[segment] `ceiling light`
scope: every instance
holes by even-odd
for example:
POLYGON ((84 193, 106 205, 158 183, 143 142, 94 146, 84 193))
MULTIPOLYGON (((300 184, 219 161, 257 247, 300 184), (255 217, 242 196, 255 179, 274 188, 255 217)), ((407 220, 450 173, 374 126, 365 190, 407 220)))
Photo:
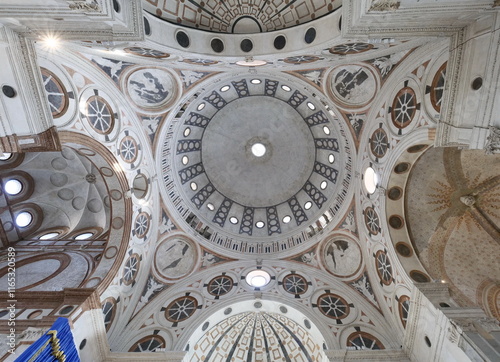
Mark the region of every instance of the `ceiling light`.
POLYGON ((48 36, 42 39, 43 43, 47 48, 54 49, 56 48, 60 45, 60 41, 57 37, 53 36, 48 36))
POLYGON ((257 288, 263 287, 269 283, 271 279, 271 278, 270 274, 263 270, 257 269, 259 270, 254 270, 248 273, 246 277, 245 278, 246 282, 251 286, 257 288))
POLYGON ((267 64, 267 62, 262 60, 254 60, 253 57, 247 57, 249 58, 245 58, 245 60, 239 61, 236 62, 237 65, 249 67, 262 66, 266 64, 267 64))

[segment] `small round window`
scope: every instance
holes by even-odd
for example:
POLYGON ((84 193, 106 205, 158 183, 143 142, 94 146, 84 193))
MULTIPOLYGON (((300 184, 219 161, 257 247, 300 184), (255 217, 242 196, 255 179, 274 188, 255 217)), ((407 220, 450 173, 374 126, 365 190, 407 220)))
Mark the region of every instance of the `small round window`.
POLYGON ((5 183, 4 188, 5 192, 10 195, 15 196, 22 192, 23 186, 22 182, 17 179, 10 179, 5 183))
POLYGON ((15 221, 17 226, 21 228, 28 227, 26 226, 30 225, 33 219, 33 218, 32 214, 26 211, 22 211, 24 212, 20 212, 16 217, 15 221))
POLYGON ((94 234, 90 232, 86 232, 84 233, 79 234, 73 239, 78 240, 86 240, 92 237, 93 235, 94 234))

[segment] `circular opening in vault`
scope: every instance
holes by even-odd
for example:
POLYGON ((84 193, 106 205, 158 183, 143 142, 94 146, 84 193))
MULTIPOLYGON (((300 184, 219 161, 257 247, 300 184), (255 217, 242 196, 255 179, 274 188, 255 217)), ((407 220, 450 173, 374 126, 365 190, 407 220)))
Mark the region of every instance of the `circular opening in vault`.
POLYGON ((270 274, 263 270, 252 270, 254 271, 249 272, 246 277, 245 279, 248 284, 253 287, 257 288, 262 287, 266 285, 270 282, 271 279, 270 274))
POLYGON ((363 178, 365 187, 369 194, 373 194, 375 191, 377 187, 378 181, 378 176, 375 172, 373 168, 369 167, 365 170, 364 178, 363 176, 363 178))
POLYGON ((266 147, 262 144, 260 143, 256 143, 252 145, 251 150, 252 154, 257 157, 261 157, 265 155, 266 151, 266 147))

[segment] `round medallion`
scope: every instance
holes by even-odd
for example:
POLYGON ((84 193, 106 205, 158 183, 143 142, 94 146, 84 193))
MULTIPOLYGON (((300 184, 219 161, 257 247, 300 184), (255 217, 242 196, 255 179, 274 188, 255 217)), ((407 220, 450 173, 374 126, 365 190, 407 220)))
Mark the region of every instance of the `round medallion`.
POLYGON ((364 218, 365 224, 368 230, 371 235, 376 235, 379 233, 380 229, 380 220, 378 215, 376 211, 371 207, 367 207, 364 212, 364 218))
POLYGON ((233 286, 233 282, 232 278, 229 277, 224 275, 222 275, 212 279, 208 284, 207 289, 210 294, 219 297, 226 294, 230 292, 233 286))
POLYGON ((387 151, 389 146, 387 133, 385 132, 383 128, 377 128, 373 133, 370 139, 370 148, 372 153, 375 157, 380 158, 384 157, 387 151))
POLYGON ((128 76, 126 82, 126 91, 132 101, 139 107, 147 109, 156 109, 167 106, 174 100, 176 95, 175 82, 171 74, 165 70, 156 68, 142 68, 135 71, 128 76))
POLYGON ((193 315, 196 310, 198 306, 198 302, 194 297, 190 296, 185 296, 176 299, 169 304, 165 310, 165 316, 168 321, 176 323, 183 321, 187 319, 193 315))
POLYGON ((344 298, 334 294, 330 293, 326 293, 318 297, 317 306, 321 313, 330 318, 338 320, 343 319, 348 316, 350 311, 350 307, 344 298))
POLYGON ((378 350, 385 349, 383 345, 377 338, 370 334, 365 332, 360 331, 356 331, 350 335, 347 339, 347 346, 352 347, 357 350, 378 350))
POLYGON ((361 266, 362 257, 360 248, 356 242, 345 237, 341 238, 335 237, 326 242, 323 247, 323 257, 325 268, 333 275, 341 277, 348 277, 353 275, 358 271, 361 266))
POLYGON ((377 82, 374 73, 367 67, 360 65, 347 65, 334 68, 329 77, 328 85, 333 97, 343 104, 350 107, 357 107, 364 106, 372 100, 377 91, 377 82))
POLYGON ((398 302, 398 307, 400 319, 403 325, 403 327, 406 327, 409 312, 410 304, 410 300, 409 296, 405 295, 403 295, 399 297, 398 302))
POLYGON ((345 55, 350 54, 356 54, 368 51, 374 48, 374 44, 364 43, 344 43, 346 44, 341 44, 333 47, 329 49, 329 52, 333 54, 345 55))
POLYGON ((123 275, 122 279, 124 284, 126 285, 130 285, 134 282, 138 272, 140 266, 140 262, 141 258, 138 254, 132 254, 127 260, 123 269, 123 275))
POLYGON ((41 67, 41 72, 44 85, 50 109, 53 117, 56 118, 60 117, 66 112, 69 103, 68 96, 66 89, 59 78, 53 73, 47 69, 41 67))
POLYGON ((97 133, 105 135, 110 133, 113 130, 115 118, 114 113, 107 101, 103 98, 99 96, 91 96, 86 103, 86 107, 85 114, 88 121, 92 127, 97 133))
POLYGON ((167 279, 178 279, 190 273, 193 269, 195 267, 197 255, 194 245, 187 239, 180 237, 172 237, 172 238, 165 240, 157 247, 155 255, 155 267, 159 275, 167 279))
POLYGON ((402 129, 408 126, 414 118, 416 114, 418 106, 415 91, 409 87, 405 87, 398 92, 395 97, 391 109, 391 116, 392 122, 396 128, 402 129))
POLYGON ((129 47, 124 49, 125 52, 136 55, 145 57, 154 58, 167 58, 171 55, 157 50, 141 47, 129 47))
POLYGON ((142 212, 137 215, 137 216, 134 223, 134 232, 136 237, 140 239, 145 237, 149 229, 150 223, 150 216, 146 212, 142 212))
POLYGON ((385 251, 379 250, 376 254, 375 258, 376 262, 377 273, 381 281, 385 285, 390 285, 393 280, 393 272, 391 264, 385 251))
POLYGON ((431 103, 434 109, 438 112, 442 111, 441 110, 442 101, 444 93, 446 75, 447 63, 446 61, 438 70, 434 76, 431 86, 430 93, 430 97, 431 103))
POLYGON ((284 277, 282 284, 285 291, 289 293, 297 296, 303 294, 307 291, 308 287, 308 283, 304 277, 298 274, 293 273, 284 277))

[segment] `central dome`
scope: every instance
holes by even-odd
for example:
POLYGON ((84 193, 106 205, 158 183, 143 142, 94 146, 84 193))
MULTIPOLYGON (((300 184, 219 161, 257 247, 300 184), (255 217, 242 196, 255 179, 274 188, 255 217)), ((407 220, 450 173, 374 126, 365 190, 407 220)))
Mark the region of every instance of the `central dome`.
POLYGON ((239 204, 251 207, 266 207, 281 204, 297 193, 309 178, 314 166, 315 152, 314 140, 311 131, 299 113, 285 101, 265 96, 255 96, 236 99, 216 113, 206 128, 202 140, 202 161, 208 178, 219 192, 239 204))
POLYGON ((178 212, 178 217, 209 241, 231 252, 258 253, 282 252, 299 245, 332 222, 348 207, 345 203, 351 181, 352 160, 349 134, 341 120, 335 117, 333 112, 297 79, 245 75, 219 81, 205 88, 183 105, 164 131, 165 141, 160 155, 165 197, 178 212))

